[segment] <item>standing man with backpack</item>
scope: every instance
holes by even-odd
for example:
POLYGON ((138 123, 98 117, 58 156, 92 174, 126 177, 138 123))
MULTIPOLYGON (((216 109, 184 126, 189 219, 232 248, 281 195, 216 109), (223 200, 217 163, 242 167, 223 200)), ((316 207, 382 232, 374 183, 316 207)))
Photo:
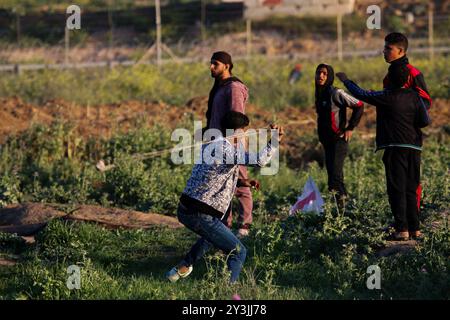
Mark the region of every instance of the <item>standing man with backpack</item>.
POLYGON ((382 91, 368 91, 361 88, 347 77, 345 73, 336 73, 337 77, 341 80, 352 95, 361 100, 376 107, 377 117, 376 140, 377 150, 384 149, 383 161, 385 168, 388 198, 395 223, 395 232, 390 236, 390 240, 406 240, 421 237, 418 214, 419 208, 415 193, 420 183, 420 172, 422 141, 422 133, 418 124, 418 110, 423 102, 419 94, 408 85, 410 74, 409 68, 404 65, 389 70, 388 77, 390 88, 382 91))
MULTIPOLYGON (((390 64, 387 72, 394 71, 398 68, 402 68, 406 67, 408 69, 409 73, 408 79, 405 85, 405 88, 411 88, 418 93, 426 109, 426 113, 431 109, 432 100, 427 89, 423 74, 416 68, 411 65, 406 55, 408 47, 408 40, 406 36, 401 33, 394 32, 389 34, 385 38, 385 43, 383 53, 385 61, 390 64)), ((422 190, 421 184, 419 183, 416 191, 416 195, 418 210, 420 210, 420 205, 422 190)), ((387 74, 383 81, 383 89, 391 89, 391 83, 387 74)))

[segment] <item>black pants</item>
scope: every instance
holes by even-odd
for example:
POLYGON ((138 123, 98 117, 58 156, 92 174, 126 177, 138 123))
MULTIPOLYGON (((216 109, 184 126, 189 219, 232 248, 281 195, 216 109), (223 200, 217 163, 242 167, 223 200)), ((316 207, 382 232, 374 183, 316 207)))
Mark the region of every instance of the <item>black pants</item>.
POLYGON ((385 149, 383 157, 383 162, 385 166, 387 191, 391 208, 395 221, 395 228, 397 232, 412 231, 419 231, 418 209, 419 210, 420 195, 418 191, 420 188, 420 172, 421 152, 415 149, 398 147, 391 147, 385 149))
POLYGON ((326 168, 328 176, 328 190, 336 192, 337 198, 339 201, 344 196, 348 195, 344 183, 344 178, 343 171, 344 161, 348 151, 348 143, 344 139, 338 138, 340 139, 329 139, 326 141, 321 141, 324 148, 325 154, 325 160, 326 168))

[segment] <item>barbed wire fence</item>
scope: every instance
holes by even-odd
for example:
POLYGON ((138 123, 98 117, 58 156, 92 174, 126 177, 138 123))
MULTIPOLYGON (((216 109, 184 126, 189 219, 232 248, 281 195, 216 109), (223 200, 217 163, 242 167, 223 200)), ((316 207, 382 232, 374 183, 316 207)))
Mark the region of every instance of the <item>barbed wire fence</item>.
MULTIPOLYGON (((368 35, 365 22, 368 16, 355 13, 343 16, 316 18, 275 18, 264 21, 253 21, 244 18, 244 6, 243 2, 231 3, 219 3, 205 0, 182 3, 173 1, 148 1, 154 6, 145 6, 127 9, 115 5, 117 1, 107 0, 104 10, 92 10, 88 7, 82 8, 82 30, 66 31, 65 24, 68 15, 63 11, 32 13, 22 16, 15 10, 0 10, 0 35, 4 38, 9 38, 9 42, 2 44, 4 54, 0 56, 0 71, 10 71, 18 73, 24 70, 53 69, 129 66, 139 63, 154 63, 161 65, 172 61, 185 62, 206 61, 213 50, 224 49, 230 51, 238 59, 246 59, 257 56, 265 56, 273 59, 296 58, 309 60, 314 43, 320 43, 324 56, 342 59, 348 56, 369 56, 380 54, 379 42, 374 43, 368 35), (38 57, 37 52, 29 59, 12 63, 17 52, 27 48, 42 48, 42 56, 38 57), (82 49, 90 46, 94 54, 81 54, 82 49)), ((449 15, 435 9, 432 1, 415 12, 411 10, 398 12, 386 10, 390 16, 390 20, 383 16, 383 30, 373 30, 372 34, 380 38, 388 31, 401 30, 408 34, 414 53, 428 53, 431 61, 436 53, 449 53, 449 36, 448 32, 449 15)), ((323 53, 315 52, 314 57, 323 53)))

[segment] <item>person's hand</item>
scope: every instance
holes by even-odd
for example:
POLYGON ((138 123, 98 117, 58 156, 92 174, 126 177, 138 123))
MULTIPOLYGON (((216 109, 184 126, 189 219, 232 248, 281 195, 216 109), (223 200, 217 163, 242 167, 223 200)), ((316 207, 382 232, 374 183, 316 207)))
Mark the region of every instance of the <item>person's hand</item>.
POLYGON ((250 186, 254 189, 259 190, 260 186, 260 184, 258 180, 250 180, 250 186))
POLYGON ((278 142, 282 142, 281 141, 284 135, 284 128, 275 124, 271 124, 270 127, 271 130, 277 130, 278 132, 278 142))
POLYGON ((260 184, 258 180, 240 179, 238 179, 237 187, 248 187, 253 188, 257 190, 259 190, 260 186, 260 184))
POLYGON ((341 81, 343 82, 347 80, 348 80, 348 79, 347 75, 343 72, 338 72, 337 74, 336 72, 336 77, 341 81))
POLYGON ((352 130, 345 130, 345 132, 339 137, 346 139, 344 140, 348 142, 351 139, 353 132, 352 130))

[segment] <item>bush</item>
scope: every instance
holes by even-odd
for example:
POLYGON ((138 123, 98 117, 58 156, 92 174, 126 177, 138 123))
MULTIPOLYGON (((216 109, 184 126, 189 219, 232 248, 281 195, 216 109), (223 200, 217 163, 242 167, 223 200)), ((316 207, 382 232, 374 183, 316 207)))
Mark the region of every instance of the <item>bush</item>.
POLYGON ((0 208, 9 204, 16 203, 20 201, 22 194, 20 191, 20 179, 16 172, 10 173, 4 173, 0 178, 0 208))

